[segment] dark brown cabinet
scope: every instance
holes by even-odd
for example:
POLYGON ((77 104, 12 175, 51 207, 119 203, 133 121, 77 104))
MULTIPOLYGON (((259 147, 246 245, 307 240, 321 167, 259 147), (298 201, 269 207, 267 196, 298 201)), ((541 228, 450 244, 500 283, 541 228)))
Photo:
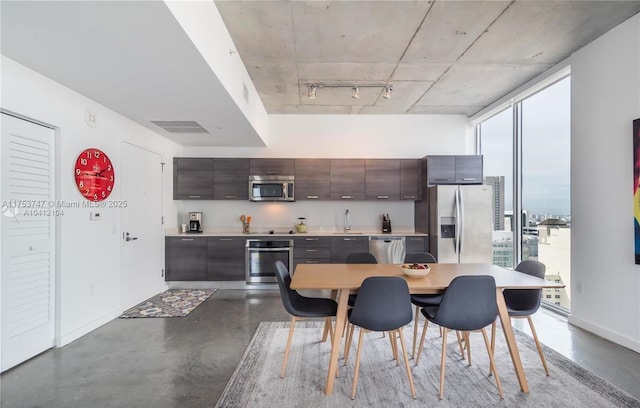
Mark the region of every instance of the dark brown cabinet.
POLYGON ((173 158, 173 200, 186 199, 214 199, 214 159, 210 158, 173 158))
POLYGON ((208 264, 208 280, 213 281, 245 281, 245 247, 246 241, 244 237, 224 236, 226 237, 212 237, 208 238, 207 258, 208 264))
POLYGON ((331 165, 330 178, 331 182, 330 187, 330 195, 332 200, 365 200, 365 159, 331 159, 331 165))
POLYGON ((367 200, 400 200, 400 181, 401 171, 400 160, 392 159, 367 159, 365 162, 365 195, 367 200))
POLYGON ((331 237, 315 236, 309 236, 305 237, 297 236, 294 239, 294 272, 296 266, 301 263, 331 263, 331 237))
POLYGON ((207 272, 208 268, 207 259, 207 238, 203 237, 171 237, 165 239, 165 265, 166 271, 165 276, 165 280, 170 281, 205 281, 208 279, 207 272))
POLYGON ((416 159, 402 159, 400 162, 400 200, 412 200, 417 201, 422 198, 422 191, 421 186, 422 180, 420 168, 420 161, 416 159))
POLYGON ((296 200, 329 200, 331 197, 330 192, 331 160, 327 159, 295 159, 295 194, 296 200))
POLYGON ((290 176, 294 175, 295 169, 295 163, 294 159, 266 158, 256 158, 254 159, 250 159, 250 175, 257 175, 261 176, 274 175, 279 175, 290 176))
POLYGON ((249 159, 221 158, 215 158, 213 163, 214 173, 213 171, 214 189, 213 198, 217 200, 248 200, 249 159))
POLYGON ((478 155, 461 155, 457 156, 427 156, 427 181, 429 185, 442 184, 482 184, 483 180, 483 167, 482 156, 478 155))
POLYGON ((331 237, 331 263, 345 263, 348 255, 355 252, 369 252, 369 236, 339 236, 337 237, 331 237))
POLYGON ((405 245, 406 253, 415 252, 429 252, 428 237, 424 236, 407 236, 405 239, 405 245))

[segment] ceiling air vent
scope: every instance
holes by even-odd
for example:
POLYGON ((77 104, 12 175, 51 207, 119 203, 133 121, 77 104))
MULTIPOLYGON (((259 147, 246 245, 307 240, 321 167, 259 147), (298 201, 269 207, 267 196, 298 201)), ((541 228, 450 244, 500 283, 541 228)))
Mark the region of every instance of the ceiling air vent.
POLYGON ((194 121, 151 121, 151 123, 155 124, 164 130, 170 133, 210 133, 205 129, 201 125, 194 121))

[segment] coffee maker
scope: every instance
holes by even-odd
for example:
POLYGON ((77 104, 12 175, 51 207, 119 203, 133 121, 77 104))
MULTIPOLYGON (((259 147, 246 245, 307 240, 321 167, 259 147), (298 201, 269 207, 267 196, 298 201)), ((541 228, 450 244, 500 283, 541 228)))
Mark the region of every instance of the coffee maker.
POLYGON ((188 232, 191 233, 201 233, 202 231, 202 212, 189 212, 188 215, 189 224, 188 227, 188 232))

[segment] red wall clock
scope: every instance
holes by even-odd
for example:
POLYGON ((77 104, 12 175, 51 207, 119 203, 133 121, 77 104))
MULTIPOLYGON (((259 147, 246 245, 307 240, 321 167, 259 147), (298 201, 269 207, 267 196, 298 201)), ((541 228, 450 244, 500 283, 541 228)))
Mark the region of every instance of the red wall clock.
POLYGON ((107 198, 112 192, 115 180, 115 174, 113 165, 108 156, 99 149, 90 148, 83 151, 78 157, 75 164, 74 173, 76 185, 81 194, 88 200, 93 201, 101 201, 107 198))

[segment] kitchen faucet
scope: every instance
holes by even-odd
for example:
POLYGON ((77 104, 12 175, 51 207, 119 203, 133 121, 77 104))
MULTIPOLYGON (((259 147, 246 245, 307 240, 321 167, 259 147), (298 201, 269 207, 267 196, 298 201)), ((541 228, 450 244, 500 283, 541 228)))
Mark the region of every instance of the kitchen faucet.
POLYGON ((351 229, 350 218, 349 210, 347 208, 344 215, 344 231, 346 232, 350 230, 351 229))

